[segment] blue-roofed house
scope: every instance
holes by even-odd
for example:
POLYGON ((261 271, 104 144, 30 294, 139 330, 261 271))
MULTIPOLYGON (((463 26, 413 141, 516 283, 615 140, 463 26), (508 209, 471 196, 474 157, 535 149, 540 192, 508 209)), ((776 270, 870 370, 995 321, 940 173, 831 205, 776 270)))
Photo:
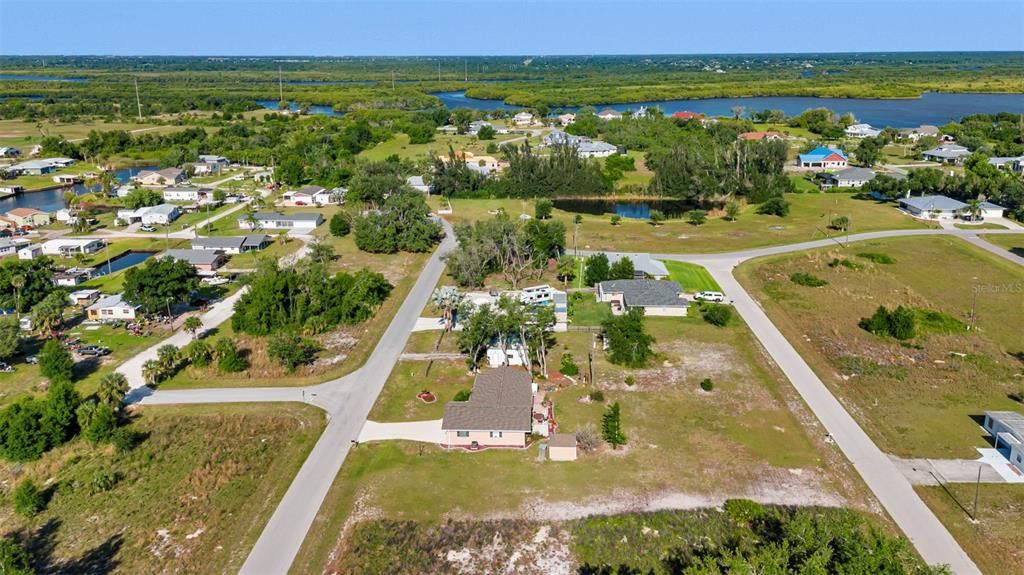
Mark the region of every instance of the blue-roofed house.
POLYGON ((806 168, 840 169, 848 167, 848 158, 844 152, 840 150, 823 147, 819 147, 807 153, 798 155, 798 166, 806 168))

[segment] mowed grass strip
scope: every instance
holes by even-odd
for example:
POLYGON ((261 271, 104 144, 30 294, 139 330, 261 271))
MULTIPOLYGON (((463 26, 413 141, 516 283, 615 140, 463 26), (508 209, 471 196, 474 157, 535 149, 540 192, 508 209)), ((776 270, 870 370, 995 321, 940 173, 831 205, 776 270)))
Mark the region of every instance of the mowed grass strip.
POLYGON ((705 268, 699 265, 685 262, 667 260, 663 262, 668 270, 670 279, 680 284, 684 291, 690 292, 709 291, 721 291, 720 287, 705 268))

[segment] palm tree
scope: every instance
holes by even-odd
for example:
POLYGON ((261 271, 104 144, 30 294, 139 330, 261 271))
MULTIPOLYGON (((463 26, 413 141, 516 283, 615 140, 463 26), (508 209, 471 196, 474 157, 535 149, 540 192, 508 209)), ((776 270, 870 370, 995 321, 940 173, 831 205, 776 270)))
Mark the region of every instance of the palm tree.
POLYGON ((253 210, 251 208, 246 211, 245 220, 246 222, 253 231, 259 231, 262 227, 253 210))
POLYGON ((180 360, 180 354, 178 348, 171 344, 166 344, 157 349, 158 358, 157 361, 160 368, 165 374, 173 372, 180 360))
POLYGON ((975 222, 982 212, 982 201, 976 198, 965 201, 966 205, 963 212, 967 213, 971 222, 975 222))
POLYGON ((452 286, 443 286, 434 290, 431 301, 434 308, 442 312, 445 323, 445 332, 453 330, 456 312, 464 300, 465 296, 452 286))
POLYGON ((15 290, 16 300, 16 311, 18 320, 20 321, 20 315, 21 311, 20 306, 20 302, 21 292, 25 285, 26 279, 24 276, 19 274, 12 277, 10 281, 15 290))
POLYGON ((128 392, 130 387, 126 378, 123 374, 117 372, 113 372, 105 375, 101 378, 97 392, 100 402, 112 406, 116 410, 120 410, 122 400, 128 392))
POLYGON ((318 239, 309 242, 307 247, 309 256, 314 260, 324 265, 331 261, 335 258, 335 251, 333 246, 318 239))
POLYGON ((162 379, 163 371, 157 360, 151 359, 143 363, 142 368, 142 374, 147 385, 153 385, 162 379))
POLYGON ((194 315, 187 318, 183 323, 183 327, 194 339, 199 330, 203 327, 202 320, 197 316, 194 315))

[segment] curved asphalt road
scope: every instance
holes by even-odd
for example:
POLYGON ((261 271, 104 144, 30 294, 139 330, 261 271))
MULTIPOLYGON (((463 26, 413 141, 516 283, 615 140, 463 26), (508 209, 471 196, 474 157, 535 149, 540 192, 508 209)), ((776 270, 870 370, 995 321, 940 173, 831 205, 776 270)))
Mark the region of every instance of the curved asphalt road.
MULTIPOLYGON (((148 405, 173 404, 302 401, 319 406, 328 413, 329 423, 282 499, 240 571, 245 574, 286 574, 346 457, 352 440, 356 438, 444 269, 442 256, 456 245, 451 227, 445 222, 447 236, 431 258, 364 366, 348 376, 305 388, 238 388, 156 391, 139 387, 128 400, 148 405)), ((875 445, 731 274, 734 267, 747 259, 873 239, 925 235, 950 235, 962 238, 1003 258, 1024 266, 1024 259, 984 241, 972 230, 927 229, 873 232, 721 254, 650 254, 656 258, 703 264, 734 301, 735 307, 849 459, 887 511, 929 564, 949 564, 956 574, 980 574, 976 566, 919 497, 888 457, 875 445)), ((1013 230, 984 230, 984 234, 1021 233, 1013 230)))

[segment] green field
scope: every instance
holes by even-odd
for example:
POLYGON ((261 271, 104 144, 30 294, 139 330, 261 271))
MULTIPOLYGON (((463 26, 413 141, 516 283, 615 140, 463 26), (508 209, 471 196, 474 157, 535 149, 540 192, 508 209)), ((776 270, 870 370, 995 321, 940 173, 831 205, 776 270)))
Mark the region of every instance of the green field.
POLYGON ((244 560, 324 426, 324 415, 313 407, 298 404, 260 405, 239 404, 214 406, 146 407, 136 411, 131 426, 145 439, 131 451, 123 454, 106 445, 94 447, 79 438, 44 455, 40 460, 20 466, 19 479, 28 478, 48 487, 51 496, 45 511, 29 521, 15 515, 7 502, 0 507, 0 534, 20 533, 45 572, 87 573, 156 573, 165 571, 172 560, 175 570, 194 573, 236 572, 244 560), (97 489, 94 478, 103 471, 117 478, 110 490, 97 489))
POLYGON ((711 291, 721 291, 721 288, 706 269, 699 265, 690 263, 667 260, 663 262, 668 270, 670 279, 680 284, 684 290, 688 292, 711 291))
POLYGON ((985 241, 1003 247, 1017 255, 1024 257, 1024 233, 1020 234, 988 234, 981 236, 985 241))

